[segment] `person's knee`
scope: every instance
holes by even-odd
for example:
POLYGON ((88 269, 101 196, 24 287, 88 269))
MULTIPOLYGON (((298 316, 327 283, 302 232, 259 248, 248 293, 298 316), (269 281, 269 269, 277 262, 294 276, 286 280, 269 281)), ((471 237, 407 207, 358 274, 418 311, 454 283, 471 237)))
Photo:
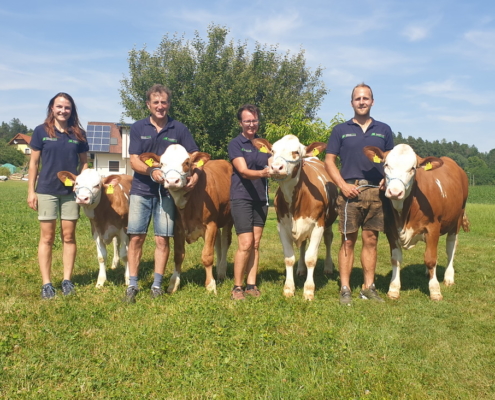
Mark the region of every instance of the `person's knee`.
POLYGON ((167 237, 155 236, 155 240, 156 248, 157 250, 165 252, 165 251, 169 251, 169 238, 167 237))

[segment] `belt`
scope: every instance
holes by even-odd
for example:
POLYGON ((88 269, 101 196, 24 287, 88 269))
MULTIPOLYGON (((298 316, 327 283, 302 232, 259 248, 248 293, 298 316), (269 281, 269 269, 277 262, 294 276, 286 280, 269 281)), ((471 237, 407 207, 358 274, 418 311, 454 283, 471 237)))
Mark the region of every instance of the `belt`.
POLYGON ((364 180, 366 179, 348 179, 350 180, 345 180, 346 183, 351 184, 358 186, 368 185, 379 186, 379 182, 364 180))

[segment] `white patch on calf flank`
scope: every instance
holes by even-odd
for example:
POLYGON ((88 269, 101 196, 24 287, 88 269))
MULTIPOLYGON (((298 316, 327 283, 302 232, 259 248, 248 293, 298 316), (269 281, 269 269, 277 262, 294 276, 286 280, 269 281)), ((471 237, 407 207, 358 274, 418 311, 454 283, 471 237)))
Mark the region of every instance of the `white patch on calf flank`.
POLYGON ((435 182, 439 188, 440 189, 441 195, 443 198, 447 198, 447 193, 445 192, 444 191, 441 183, 439 179, 436 179, 435 182))
POLYGON ((403 248, 407 249, 411 249, 412 248, 416 245, 418 241, 425 241, 424 234, 420 234, 414 235, 414 229, 410 228, 406 229, 402 229, 399 233, 399 239, 401 244, 403 248))
MULTIPOLYGON (((312 230, 316 228, 316 220, 312 218, 308 217, 304 218, 292 219, 292 237, 298 246, 299 247, 301 242, 309 238, 311 234, 312 230)), ((323 229, 322 227, 318 227, 318 229, 323 229)))

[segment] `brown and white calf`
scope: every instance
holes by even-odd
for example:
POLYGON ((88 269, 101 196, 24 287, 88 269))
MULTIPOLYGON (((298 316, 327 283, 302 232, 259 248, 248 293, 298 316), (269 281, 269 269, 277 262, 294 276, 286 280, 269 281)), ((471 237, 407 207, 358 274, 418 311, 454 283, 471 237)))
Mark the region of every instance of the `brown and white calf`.
POLYGON ((169 146, 161 157, 151 153, 140 154, 140 159, 147 164, 161 169, 164 179, 163 185, 169 192, 174 201, 177 211, 174 233, 174 260, 175 268, 167 292, 172 293, 179 289, 181 268, 185 253, 185 241, 190 244, 202 237, 204 241, 202 253, 202 260, 206 273, 205 287, 216 294, 216 282, 213 276, 214 248, 217 254, 217 279, 224 279, 226 275, 227 263, 227 252, 231 243, 233 222, 230 211, 230 187, 232 171, 232 165, 224 160, 210 160, 210 155, 200 152, 189 154, 182 145, 175 144, 169 146), (198 180, 194 188, 188 192, 184 189, 195 169, 198 170, 198 180))
POLYGON ((78 176, 66 171, 61 171, 57 175, 62 182, 73 185, 77 203, 82 207, 91 224, 92 234, 96 244, 99 266, 99 273, 96 286, 101 288, 107 279, 106 273, 107 245, 113 241, 114 253, 111 269, 116 269, 121 259, 125 265, 125 283, 129 284, 129 274, 127 256, 127 252, 129 240, 126 232, 128 223, 129 201, 129 194, 131 186, 132 176, 126 175, 112 175, 102 179, 97 171, 93 169, 86 169, 78 176))
POLYGON ((293 297, 295 292, 294 273, 293 268, 295 263, 294 244, 301 250, 296 273, 301 276, 307 273, 303 295, 306 300, 313 300, 315 287, 313 276, 318 256, 318 249, 323 236, 326 249, 326 255, 324 265, 324 272, 328 274, 333 273, 333 262, 331 256, 331 244, 333 239, 332 224, 337 219, 336 202, 338 193, 337 188, 325 170, 324 163, 313 156, 324 150, 326 145, 320 141, 307 146, 301 144, 295 135, 287 135, 272 145, 264 139, 257 139, 253 141, 256 147, 260 149, 265 146, 271 151, 270 176, 278 182, 279 186, 275 198, 275 206, 278 223, 278 229, 284 252, 286 271, 286 279, 284 287, 284 296, 293 297))
POLYGON ((375 147, 366 147, 364 150, 369 159, 375 162, 383 162, 386 188, 385 195, 391 200, 392 208, 391 225, 386 230, 390 246, 393 273, 388 294, 390 298, 397 299, 400 295, 400 268, 402 261, 402 248, 409 249, 414 247, 418 241, 426 241, 426 248, 424 259, 429 275, 429 290, 431 300, 443 300, 436 274, 438 241, 441 235, 447 234, 446 247, 448 262, 444 277, 445 286, 454 285, 454 256, 458 241, 458 233, 461 227, 466 231, 470 229, 465 210, 468 193, 468 179, 465 172, 451 159, 447 157, 438 158, 434 157, 420 158, 409 145, 399 144, 390 151, 385 153, 375 147))

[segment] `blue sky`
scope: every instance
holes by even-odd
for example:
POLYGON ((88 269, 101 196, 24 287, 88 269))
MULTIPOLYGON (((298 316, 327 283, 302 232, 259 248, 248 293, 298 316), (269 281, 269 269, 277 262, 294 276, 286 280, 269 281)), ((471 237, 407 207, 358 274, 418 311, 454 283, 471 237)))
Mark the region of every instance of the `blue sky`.
POLYGON ((280 51, 305 49, 308 67, 325 67, 323 78, 329 91, 317 115, 328 123, 335 114, 342 113, 346 119, 352 117, 350 93, 353 86, 363 81, 372 86, 376 98, 371 116, 389 124, 394 132, 431 141, 444 139, 474 145, 483 153, 495 148, 495 134, 486 125, 494 115, 495 95, 495 2, 491 0, 453 1, 449 0, 411 1, 362 0, 348 1, 320 0, 292 1, 201 1, 109 0, 66 2, 17 0, 0 4, 0 121, 8 122, 15 117, 32 129, 44 121, 48 100, 59 91, 69 92, 74 98, 84 127, 88 121, 119 122, 123 112, 119 95, 120 81, 128 72, 127 56, 132 47, 154 50, 164 35, 177 32, 191 39, 196 29, 204 39, 208 25, 213 23, 229 27, 231 39, 248 41, 251 46, 256 42, 279 45, 280 51))

